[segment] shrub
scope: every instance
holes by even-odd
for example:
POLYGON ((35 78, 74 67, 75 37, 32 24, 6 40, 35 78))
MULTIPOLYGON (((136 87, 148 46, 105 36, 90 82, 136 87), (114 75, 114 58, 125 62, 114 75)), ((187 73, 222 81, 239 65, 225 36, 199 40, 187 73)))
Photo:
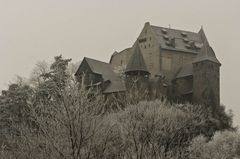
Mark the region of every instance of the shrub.
POLYGON ((190 154, 190 158, 193 159, 217 159, 221 158, 228 159, 240 158, 240 135, 238 132, 232 131, 225 131, 221 132, 217 132, 210 141, 206 138, 202 136, 199 136, 195 138, 192 142, 190 147, 189 148, 190 154))

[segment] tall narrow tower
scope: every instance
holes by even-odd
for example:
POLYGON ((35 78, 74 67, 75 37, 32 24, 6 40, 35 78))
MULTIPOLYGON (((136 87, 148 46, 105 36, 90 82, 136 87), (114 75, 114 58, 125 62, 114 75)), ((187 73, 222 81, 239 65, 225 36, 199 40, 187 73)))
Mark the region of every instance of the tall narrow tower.
POLYGON ((216 56, 213 50, 209 44, 202 28, 201 29, 199 33, 201 36, 203 43, 203 45, 200 52, 197 56, 195 60, 193 62, 193 102, 199 104, 212 106, 214 107, 219 106, 220 102, 220 82, 219 78, 220 74, 220 68, 221 64, 216 57, 216 56))
POLYGON ((130 59, 128 63, 125 71, 126 77, 126 86, 128 90, 128 91, 133 92, 143 95, 143 94, 147 93, 148 89, 149 77, 150 74, 148 70, 147 69, 142 53, 138 44, 136 42, 133 54, 130 59))

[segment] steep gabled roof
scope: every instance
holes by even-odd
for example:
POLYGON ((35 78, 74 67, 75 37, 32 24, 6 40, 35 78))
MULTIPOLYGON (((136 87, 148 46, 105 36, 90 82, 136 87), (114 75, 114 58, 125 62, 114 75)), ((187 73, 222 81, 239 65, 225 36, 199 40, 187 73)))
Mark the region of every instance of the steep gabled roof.
POLYGON ((209 45, 209 43, 206 36, 204 31, 202 26, 198 34, 200 35, 201 39, 203 42, 204 43, 208 45, 209 45))
POLYGON ((115 74, 112 69, 111 67, 108 63, 104 62, 89 58, 85 57, 84 59, 85 59, 92 71, 94 73, 102 75, 104 80, 107 80, 113 76, 115 76, 115 74))
MULTIPOLYGON (((109 81, 107 86, 103 91, 103 93, 109 93, 125 91, 126 89, 124 84, 121 80, 114 72, 110 64, 104 62, 89 58, 85 57, 83 61, 83 62, 86 61, 92 72, 98 74, 102 76, 103 80, 103 82, 109 81)), ((78 70, 80 70, 81 64, 79 68, 78 70)), ((77 71, 76 75, 78 73, 77 71)))
POLYGON ((210 46, 205 34, 203 28, 202 27, 200 31, 199 32, 199 33, 203 42, 203 46, 200 51, 200 52, 194 60, 193 63, 198 63, 196 62, 204 61, 206 60, 211 61, 220 65, 221 65, 221 64, 218 59, 217 59, 215 54, 211 46, 210 46))
POLYGON ((125 73, 138 71, 143 72, 149 74, 149 71, 147 69, 142 53, 138 44, 137 42, 136 45, 134 49, 134 51, 127 65, 125 73))
POLYGON ((169 28, 162 27, 156 26, 151 25, 152 30, 153 30, 158 41, 159 42, 162 49, 173 50, 186 52, 193 53, 197 54, 199 51, 198 46, 201 46, 202 42, 202 40, 200 34, 198 33, 187 31, 180 30, 169 28), (174 39, 175 42, 174 47, 170 45, 168 45, 168 42, 171 40, 169 39, 174 39), (191 45, 191 43, 196 48, 193 48, 189 45, 191 45))

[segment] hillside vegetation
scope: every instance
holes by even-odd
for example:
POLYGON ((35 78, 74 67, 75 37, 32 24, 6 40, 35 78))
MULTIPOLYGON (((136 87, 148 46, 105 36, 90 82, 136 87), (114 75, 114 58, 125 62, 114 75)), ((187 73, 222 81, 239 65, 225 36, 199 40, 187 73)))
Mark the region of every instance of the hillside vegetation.
POLYGON ((220 106, 214 114, 210 107, 188 104, 177 104, 159 100, 153 101, 142 101, 132 104, 128 100, 124 107, 117 105, 117 102, 109 106, 104 97, 100 95, 91 95, 74 80, 73 74, 76 68, 74 65, 69 65, 71 59, 64 59, 58 55, 50 66, 43 62, 37 64, 29 80, 26 81, 21 79, 9 86, 8 90, 4 91, 0 99, 0 158, 41 159, 49 158, 52 159, 58 158, 87 159, 157 159, 183 158, 198 159, 240 158, 240 136, 238 132, 232 125, 232 114, 225 112, 224 106, 220 106))

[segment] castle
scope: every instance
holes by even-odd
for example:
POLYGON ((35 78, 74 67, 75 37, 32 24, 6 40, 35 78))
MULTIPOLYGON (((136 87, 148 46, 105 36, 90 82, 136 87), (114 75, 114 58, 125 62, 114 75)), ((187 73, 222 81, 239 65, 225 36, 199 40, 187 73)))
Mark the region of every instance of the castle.
POLYGON ((202 27, 198 33, 155 26, 151 25, 148 21, 144 26, 139 36, 132 47, 125 49, 120 52, 114 52, 111 57, 109 63, 107 63, 88 58, 84 58, 75 75, 78 81, 83 81, 86 87, 101 90, 101 93, 108 95, 110 94, 127 93, 135 86, 141 92, 147 92, 149 98, 154 99, 164 97, 179 102, 189 102, 199 104, 219 106, 220 102, 219 76, 221 63, 218 60, 206 37, 206 36, 202 27), (119 77, 123 72, 124 80, 119 77))

